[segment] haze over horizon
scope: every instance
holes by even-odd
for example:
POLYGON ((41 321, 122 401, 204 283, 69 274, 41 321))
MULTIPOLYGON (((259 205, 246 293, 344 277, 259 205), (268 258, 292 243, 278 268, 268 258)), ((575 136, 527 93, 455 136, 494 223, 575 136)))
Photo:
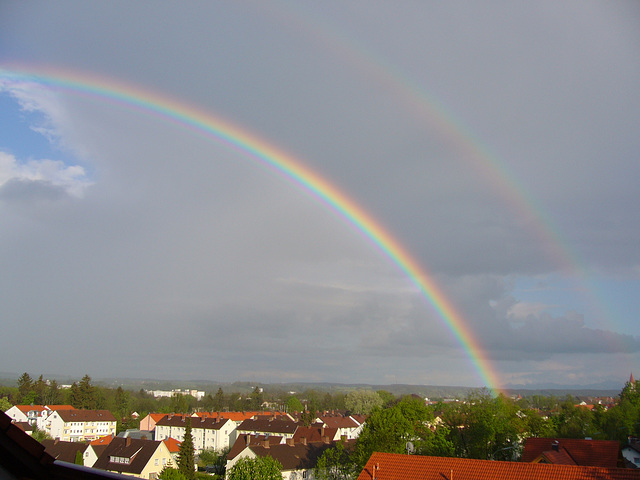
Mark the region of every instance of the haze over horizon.
POLYGON ((4 2, 0 8, 0 296, 4 334, 0 342, 0 362, 4 371, 56 372, 96 377, 207 378, 218 381, 309 382, 482 386, 493 375, 501 385, 586 385, 625 382, 640 364, 636 316, 640 306, 640 161, 640 60, 640 4, 633 1, 601 2, 469 3, 322 2, 164 3, 114 1, 103 3, 69 2, 4 2), (388 253, 304 186, 238 147, 199 131, 172 113, 198 110, 219 121, 221 128, 273 146, 350 197, 405 249, 462 317, 458 330, 434 307, 388 253), (135 99, 100 94, 99 83, 117 92, 139 92, 135 99), (174 110, 146 110, 145 95, 174 110))

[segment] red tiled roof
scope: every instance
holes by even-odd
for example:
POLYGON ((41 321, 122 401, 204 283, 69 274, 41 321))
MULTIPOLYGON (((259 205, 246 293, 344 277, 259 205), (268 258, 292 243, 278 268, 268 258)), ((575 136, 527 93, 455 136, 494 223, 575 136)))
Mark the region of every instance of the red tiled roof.
POLYGON ((563 452, 567 455, 574 461, 576 465, 607 467, 611 468, 619 466, 619 460, 621 457, 619 441, 601 440, 569 439, 552 438, 532 438, 526 439, 521 460, 523 462, 534 462, 544 453, 546 458, 551 461, 555 458, 561 458, 553 453, 563 452))
POLYGON ((228 461, 232 459, 244 450, 248 446, 264 445, 264 441, 268 440, 270 445, 276 445, 281 443, 283 437, 271 435, 267 437, 266 435, 258 435, 240 434, 232 446, 227 456, 228 461))
POLYGON ((175 453, 179 452, 179 449, 182 442, 179 441, 172 437, 167 438, 163 440, 163 441, 167 447, 170 453, 175 453))
POLYGON ((91 446, 108 445, 112 441, 114 437, 111 435, 107 435, 109 436, 103 436, 96 439, 90 442, 91 446))
POLYGON ((377 452, 372 455, 357 480, 521 480, 640 480, 640 469, 611 468, 514 462, 509 462, 428 456, 382 453, 377 452))

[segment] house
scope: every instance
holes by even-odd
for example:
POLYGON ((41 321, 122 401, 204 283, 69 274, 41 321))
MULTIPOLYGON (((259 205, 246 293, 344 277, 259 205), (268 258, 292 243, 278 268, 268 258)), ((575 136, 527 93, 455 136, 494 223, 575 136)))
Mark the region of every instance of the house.
POLYGON ((67 441, 75 441, 94 440, 100 437, 108 435, 115 435, 116 429, 116 419, 110 411, 106 410, 55 410, 47 419, 45 430, 49 433, 52 438, 67 441))
POLYGON ((14 422, 27 422, 31 425, 35 425, 38 429, 45 430, 45 423, 47 418, 53 411, 62 409, 69 410, 74 409, 74 407, 70 405, 14 405, 5 412, 14 422))
POLYGON ((264 416, 259 416, 255 418, 243 421, 237 428, 238 435, 243 434, 262 435, 274 435, 284 437, 285 439, 293 437, 299 424, 289 419, 277 418, 272 416, 268 417, 264 416))
POLYGON ((630 441, 630 442, 622 447, 621 451, 624 459, 627 465, 632 468, 640 468, 640 443, 634 441, 630 441))
POLYGON ((70 463, 76 463, 78 455, 82 458, 84 466, 84 453, 88 446, 87 444, 79 442, 71 442, 47 439, 40 442, 45 448, 45 452, 52 456, 54 459, 70 463))
POLYGON ((172 458, 175 465, 177 465, 178 456, 181 442, 171 437, 162 440, 165 444, 170 453, 172 458))
POLYGON ((56 460, 45 451, 45 447, 16 426, 4 412, 0 412, 0 475, 1 479, 18 480, 90 480, 117 479, 124 480, 126 477, 56 460))
POLYGON ((111 435, 108 436, 104 436, 90 442, 84 453, 84 465, 88 467, 92 467, 110 442, 115 438, 111 435))
POLYGON ((374 452, 360 474, 357 480, 531 480, 640 480, 640 470, 632 469, 568 465, 480 460, 473 459, 382 453, 374 452))
POLYGON ((93 468, 135 476, 147 479, 157 479, 162 469, 168 466, 173 467, 173 461, 171 455, 164 442, 160 441, 115 437, 107 446, 95 463, 93 468))
MULTIPOLYGON (((150 432, 155 432, 155 426, 158 421, 163 418, 167 414, 161 413, 150 413, 142 419, 139 426, 140 430, 144 430, 150 432)), ((155 437, 151 435, 151 439, 155 439, 155 437)))
POLYGON ((203 417, 189 417, 181 415, 166 415, 156 423, 155 432, 155 440, 164 440, 170 437, 183 442, 186 428, 186 419, 190 418, 195 453, 198 454, 203 450, 214 450, 219 451, 230 447, 236 439, 236 426, 233 420, 203 417))
POLYGON ((242 458, 253 458, 270 456, 279 462, 282 466, 281 472, 284 480, 292 480, 313 478, 315 468, 317 464, 318 460, 327 449, 335 446, 335 443, 327 442, 299 443, 295 444, 292 437, 284 443, 272 445, 267 438, 261 445, 249 445, 244 448, 238 453, 233 456, 231 451, 227 457, 227 462, 226 466, 227 472, 242 458))
POLYGON ((619 441, 578 439, 532 438, 526 439, 521 459, 521 462, 544 463, 570 465, 593 466, 612 468, 623 466, 619 441))
POLYGON ((358 438, 364 426, 364 417, 360 416, 349 416, 334 415, 330 416, 322 416, 318 418, 325 428, 329 428, 338 429, 338 437, 345 437, 349 440, 358 438))

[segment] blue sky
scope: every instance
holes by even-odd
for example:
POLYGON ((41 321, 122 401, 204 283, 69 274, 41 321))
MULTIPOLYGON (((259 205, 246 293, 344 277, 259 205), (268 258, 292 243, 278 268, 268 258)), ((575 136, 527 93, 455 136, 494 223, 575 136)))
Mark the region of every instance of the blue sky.
MULTIPOLYGON (((465 3, 397 5, 394 2, 253 2, 209 5, 74 1, 48 6, 27 2, 0 6, 0 70, 45 68, 96 77, 168 96, 186 107, 194 106, 276 145, 353 197, 427 269, 463 317, 504 385, 622 385, 640 358, 635 314, 640 306, 639 12, 636 2, 493 2, 478 10, 465 3), (460 128, 494 155, 544 212, 534 221, 507 201, 484 158, 469 158, 457 143, 464 132, 448 135, 439 125, 460 128), (564 251, 574 254, 581 271, 569 272, 548 252, 559 246, 542 244, 543 218, 565 239, 564 251)), ((0 340, 0 360, 5 371, 99 376, 265 381, 395 382, 482 386, 482 378, 446 323, 388 258, 310 194, 222 144, 154 116, 79 93, 0 81, 0 303, 4 306, 4 327, 14 334, 0 340), (12 337, 56 325, 43 339, 34 338, 33 354, 26 358, 12 337), (50 345, 70 342, 75 348, 60 348, 51 356, 50 345)))

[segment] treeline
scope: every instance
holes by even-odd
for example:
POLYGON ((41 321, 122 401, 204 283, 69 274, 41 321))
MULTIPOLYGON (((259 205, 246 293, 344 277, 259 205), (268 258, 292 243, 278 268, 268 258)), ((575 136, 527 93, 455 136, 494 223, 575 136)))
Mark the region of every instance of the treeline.
POLYGON ((589 438, 604 440, 616 440, 626 444, 629 437, 640 437, 640 382, 628 382, 612 406, 596 405, 593 409, 578 405, 575 397, 536 397, 514 400, 501 395, 495 396, 484 390, 473 391, 460 401, 426 406, 420 399, 409 396, 389 401, 383 406, 373 408, 358 439, 351 445, 340 444, 324 453, 317 465, 316 478, 323 480, 355 478, 374 451, 382 452, 512 461, 519 460, 525 440, 530 437, 589 438))

